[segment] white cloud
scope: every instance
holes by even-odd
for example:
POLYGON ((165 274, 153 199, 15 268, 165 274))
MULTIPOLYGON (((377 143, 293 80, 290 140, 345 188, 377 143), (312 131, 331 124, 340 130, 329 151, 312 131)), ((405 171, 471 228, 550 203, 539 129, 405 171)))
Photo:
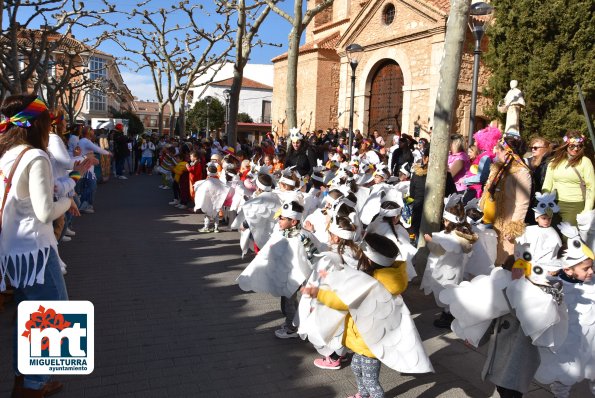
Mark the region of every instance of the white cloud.
POLYGON ((137 73, 122 71, 122 76, 125 83, 131 91, 133 95, 137 97, 140 100, 156 100, 154 85, 152 79, 149 75, 145 75, 137 73))

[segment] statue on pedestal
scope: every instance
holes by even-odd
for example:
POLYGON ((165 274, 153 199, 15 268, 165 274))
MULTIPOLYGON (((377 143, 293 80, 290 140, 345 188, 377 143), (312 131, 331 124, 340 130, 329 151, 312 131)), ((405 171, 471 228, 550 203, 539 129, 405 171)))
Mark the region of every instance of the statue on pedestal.
POLYGON ((525 107, 525 103, 522 91, 518 87, 518 81, 512 80, 510 83, 510 89, 507 93, 504 99, 500 101, 497 108, 499 112, 506 113, 506 122, 503 131, 504 135, 510 131, 520 132, 519 119, 521 110, 525 107))

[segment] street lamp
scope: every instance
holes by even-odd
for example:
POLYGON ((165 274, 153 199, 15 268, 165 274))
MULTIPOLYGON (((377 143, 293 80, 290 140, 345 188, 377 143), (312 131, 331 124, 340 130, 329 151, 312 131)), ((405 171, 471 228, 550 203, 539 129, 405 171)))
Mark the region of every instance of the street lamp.
POLYGON ((223 92, 225 98, 226 104, 225 128, 226 139, 229 140, 229 133, 228 129, 229 121, 229 105, 231 90, 226 88, 223 92))
POLYGON ((363 51, 363 49, 359 44, 352 43, 346 47, 346 52, 351 68, 352 73, 351 76, 351 97, 350 104, 349 127, 348 154, 348 158, 350 161, 352 156, 353 138, 353 126, 354 106, 355 84, 355 71, 358 65, 359 61, 359 57, 363 51))
POLYGON ((212 98, 211 96, 207 96, 206 95, 205 100, 207 106, 206 125, 206 136, 207 140, 210 134, 209 121, 209 107, 212 102, 212 98))
POLYGON ((469 27, 475 38, 474 61, 471 104, 468 143, 469 141, 469 146, 473 144, 473 135, 475 128, 475 122, 478 78, 480 62, 481 46, 481 42, 488 25, 491 19, 494 7, 484 2, 478 2, 471 5, 470 10, 469 27))

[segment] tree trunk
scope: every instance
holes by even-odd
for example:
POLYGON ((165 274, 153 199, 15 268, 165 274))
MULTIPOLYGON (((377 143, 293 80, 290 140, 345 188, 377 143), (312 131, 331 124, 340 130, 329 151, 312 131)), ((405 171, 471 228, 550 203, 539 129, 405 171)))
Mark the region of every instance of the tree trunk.
POLYGON ((159 104, 158 111, 158 134, 161 135, 163 134, 164 114, 163 116, 164 105, 163 104, 159 104))
POLYGON ((234 72, 231 89, 229 104, 228 127, 227 145, 235 149, 237 142, 237 117, 239 110, 239 100, 243 78, 243 66, 240 70, 237 65, 234 68, 234 72))
POLYGON ((291 30, 289 36, 289 43, 287 63, 287 75, 286 98, 286 107, 288 128, 298 127, 297 114, 297 73, 299 50, 299 43, 302 31, 294 26, 291 30))
MULTIPOLYGON (((180 137, 186 137, 185 128, 185 103, 181 102, 180 104, 179 113, 177 124, 178 126, 178 130, 180 137)), ((181 98, 185 98, 185 94, 184 96, 181 98)))
POLYGON ((453 0, 447 24, 444 47, 444 52, 441 65, 439 85, 434 114, 434 127, 431 139, 431 149, 425 188, 425 199, 420 231, 419 247, 425 249, 418 251, 416 266, 418 274, 423 275, 426 263, 422 259, 427 257, 427 251, 423 234, 435 232, 440 230, 447 169, 447 163, 449 148, 449 138, 456 100, 463 48, 471 0, 453 0))
POLYGON ((174 106, 172 105, 170 109, 171 109, 170 114, 169 127, 170 135, 173 136, 175 135, 176 119, 176 114, 174 106))

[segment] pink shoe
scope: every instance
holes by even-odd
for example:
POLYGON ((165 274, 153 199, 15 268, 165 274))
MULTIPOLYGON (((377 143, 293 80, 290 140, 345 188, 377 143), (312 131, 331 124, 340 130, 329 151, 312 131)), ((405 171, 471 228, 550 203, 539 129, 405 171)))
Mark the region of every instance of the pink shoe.
POLYGON ((348 398, 362 398, 362 396, 358 393, 355 395, 347 397, 348 398))
POLYGON ((333 370, 337 370, 341 368, 341 357, 336 359, 336 360, 333 359, 329 356, 326 357, 317 359, 313 362, 316 367, 323 369, 333 370))

